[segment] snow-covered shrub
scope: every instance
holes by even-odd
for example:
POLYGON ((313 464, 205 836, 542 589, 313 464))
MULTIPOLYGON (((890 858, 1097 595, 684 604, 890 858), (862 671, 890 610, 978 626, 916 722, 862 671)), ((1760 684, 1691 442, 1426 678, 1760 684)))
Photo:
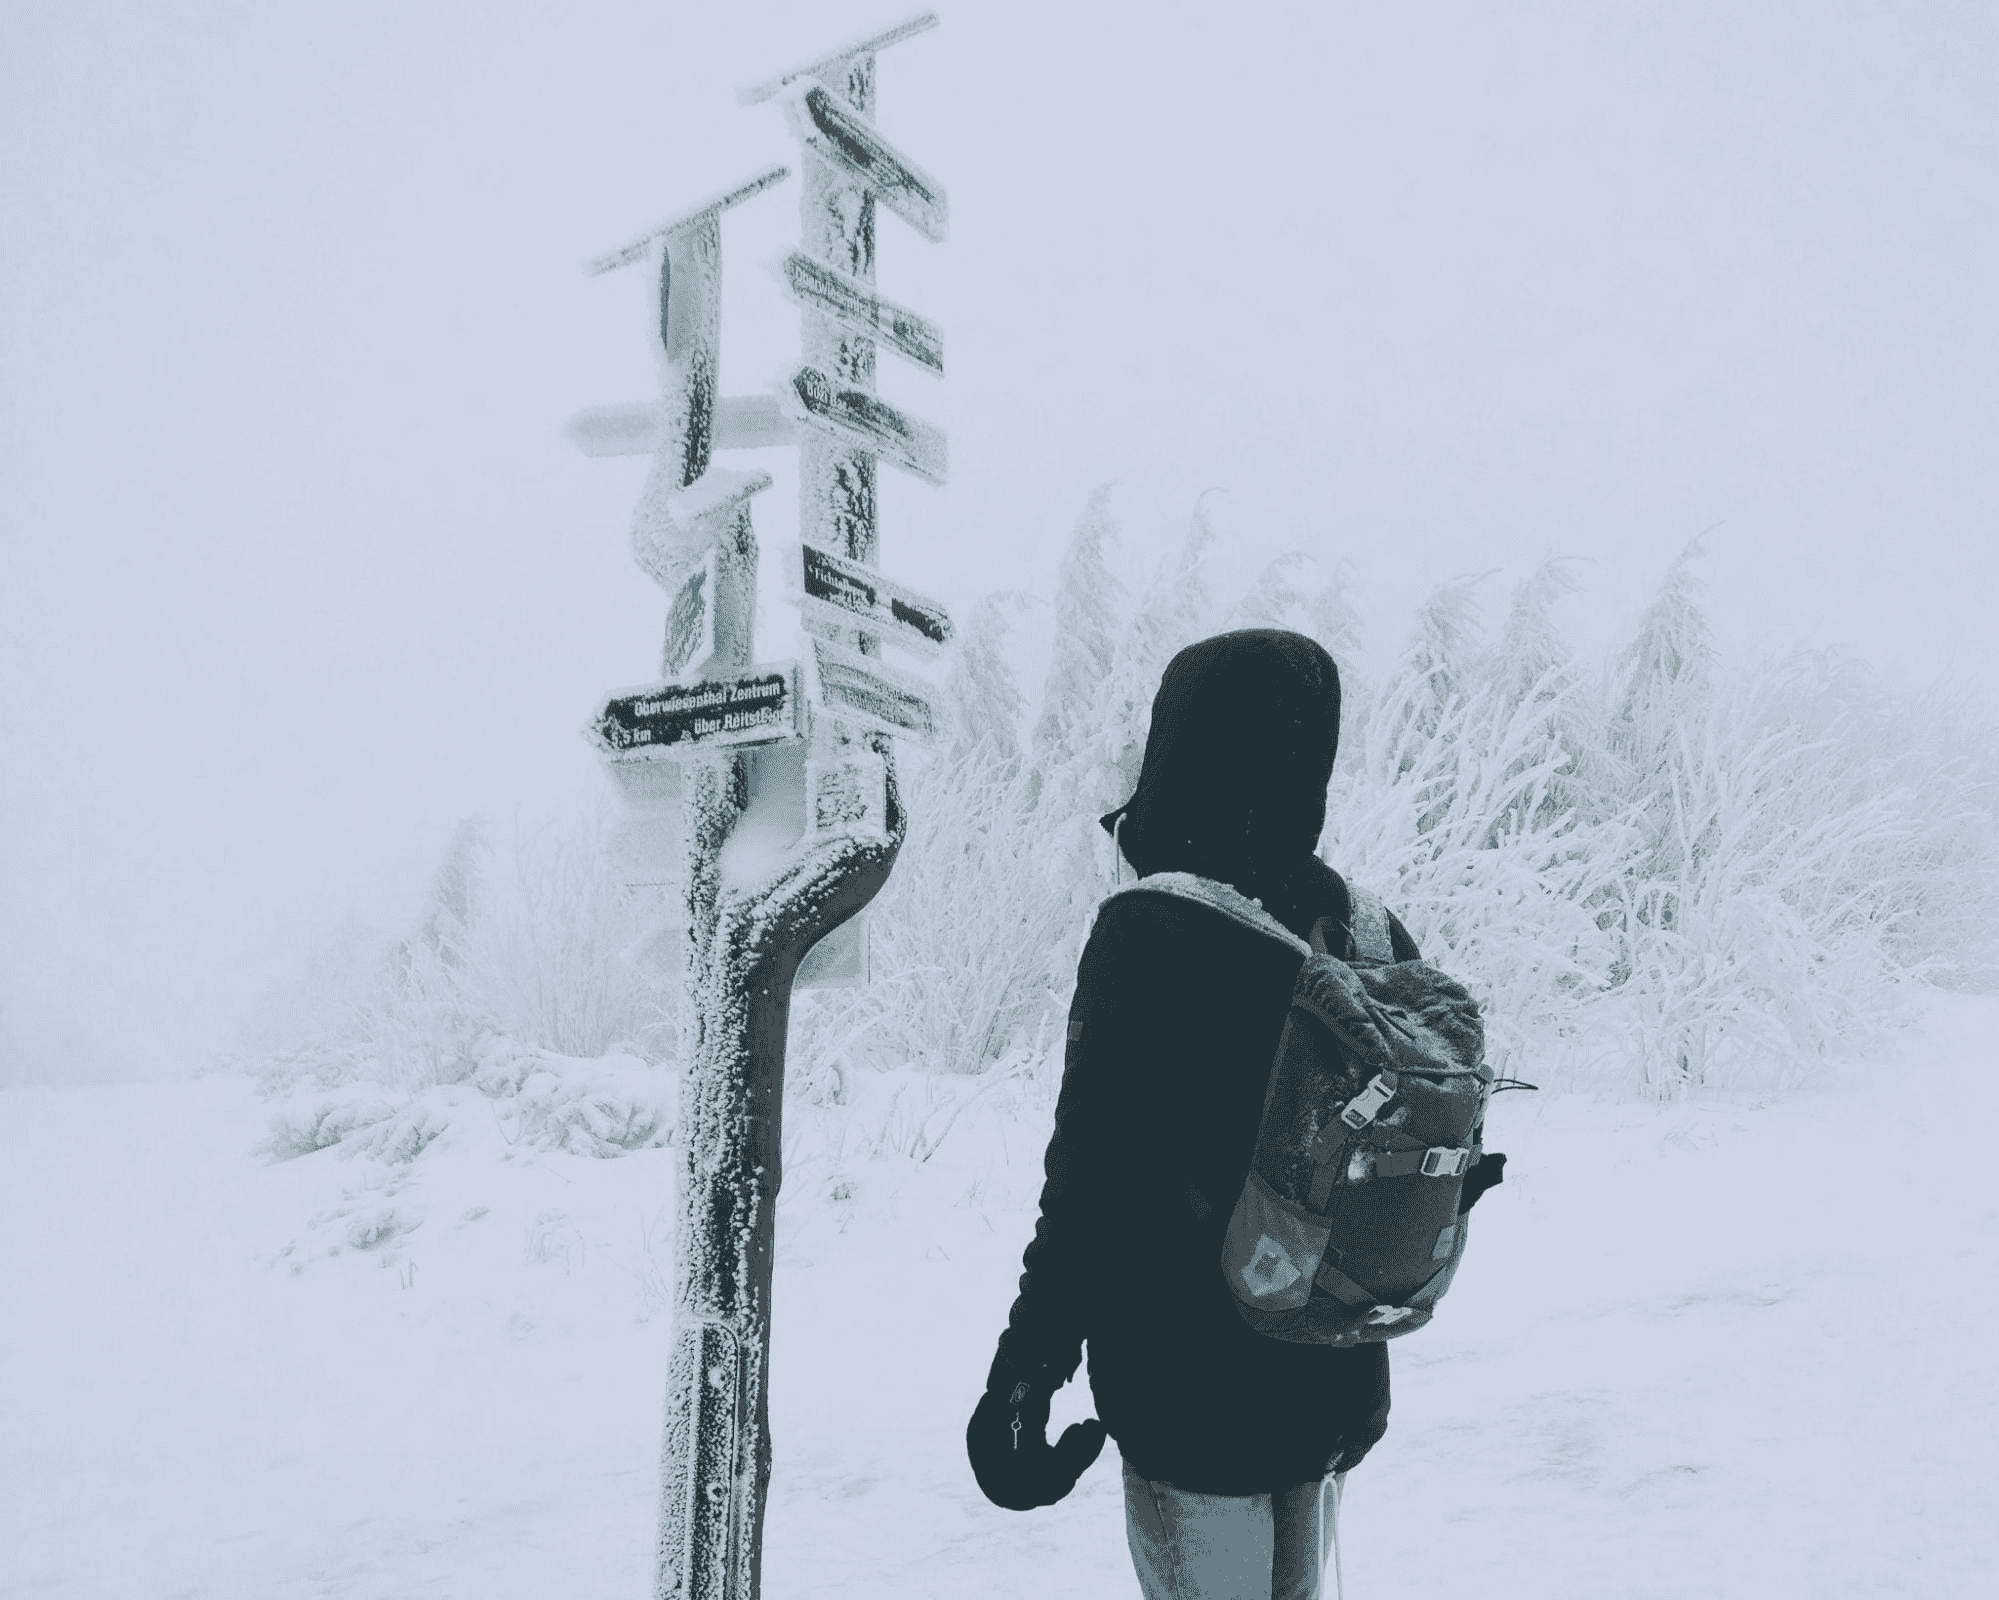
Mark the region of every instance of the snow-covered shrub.
POLYGON ((522 840, 513 851, 511 883, 493 893, 491 906, 474 931, 467 983, 483 1019, 503 1036, 555 1052, 584 1057, 600 1056, 620 1044, 663 1057, 672 1051, 678 1002, 677 942, 654 901, 630 894, 618 879, 608 807, 591 812, 580 825, 546 827, 522 840))
POLYGON ((470 1085, 437 1085, 407 1093, 387 1093, 367 1084, 350 1084, 329 1092, 302 1088, 280 1099, 258 1153, 275 1162, 334 1148, 393 1167, 414 1162, 463 1115, 496 1127, 509 1146, 598 1158, 667 1145, 674 1125, 674 1078, 634 1056, 573 1057, 496 1043, 484 1053, 470 1085))
POLYGON ((674 1003, 673 939, 647 903, 625 895, 612 870, 601 816, 564 829, 547 828, 516 843, 506 877, 492 872, 493 850, 473 823, 458 828, 407 937, 384 943, 349 927, 325 944, 303 981, 276 999, 242 1053, 276 1108, 260 1153, 282 1161, 333 1147, 395 1167, 412 1163, 470 1107, 520 1147, 599 1157, 665 1144, 673 1126, 673 1075, 652 1062, 671 1055, 674 1003))
POLYGON ((347 1245, 358 1250, 377 1250, 418 1225, 418 1220, 399 1208, 392 1206, 369 1207, 349 1218, 343 1231, 347 1245))
POLYGON ((673 1122, 673 1078, 626 1054, 583 1060, 546 1055, 522 1078, 512 1096, 495 1103, 506 1134, 516 1145, 600 1158, 620 1155, 630 1150, 661 1147, 669 1141, 673 1122))
POLYGON ((399 1108, 395 1102, 355 1085, 336 1093, 302 1093, 282 1105, 270 1123, 267 1135, 257 1152, 274 1161, 288 1160, 334 1146, 353 1134, 385 1124, 395 1117, 399 1108))
POLYGON ((432 1085, 462 1083, 507 1050, 594 1058, 621 1047, 657 1059, 671 1055, 678 995, 675 940, 652 902, 629 895, 616 880, 605 815, 595 812, 565 827, 549 826, 515 839, 503 873, 494 871, 496 852, 477 823, 458 827, 407 937, 383 941, 350 926, 318 948, 304 978, 270 1002, 242 1053, 269 1092, 369 1082, 413 1095, 432 1085))
POLYGON ((1621 819, 1560 792, 1574 761, 1561 738, 1577 689, 1551 673, 1518 698, 1495 680, 1442 689, 1428 673, 1403 672, 1392 676, 1359 706, 1330 791, 1324 854, 1341 872, 1384 895, 1429 957, 1465 979, 1486 1009, 1489 1059, 1501 1070, 1514 1068, 1533 1045, 1566 1030, 1580 999, 1603 988, 1616 961, 1616 937, 1599 916, 1632 858, 1631 830, 1621 819))
MULTIPOLYGON (((1671 1094, 1744 1070, 1795 1072, 1892 1027, 1920 985, 1986 986, 1998 971, 1999 778, 1988 714, 1956 700, 1890 695, 1856 662, 1830 654, 1725 662, 1712 645, 1690 547, 1622 647, 1603 662, 1579 660, 1556 621, 1570 569, 1551 562, 1517 585, 1495 635, 1483 625, 1488 578, 1452 578, 1422 606, 1399 654, 1368 657, 1344 572, 1295 551, 1232 583, 1236 563, 1204 510, 1151 578, 1119 578, 1108 495, 1099 492, 1079 519, 1052 598, 1052 650, 1037 694, 1016 681, 1007 630, 1031 600, 1000 595, 974 609, 940 695, 948 733, 937 748, 897 750, 911 830, 895 871, 871 910, 870 983, 797 997, 788 1086, 813 1113, 847 1113, 895 1073, 1010 1075, 1053 1052, 1092 908, 1116 884, 1120 863, 1095 820, 1132 792, 1159 675, 1174 651, 1226 627, 1285 626, 1317 637, 1343 669, 1342 735, 1322 849, 1328 862, 1386 898, 1431 958, 1467 981, 1486 1006, 1492 1061, 1503 1070, 1671 1094)), ((259 1056, 271 1087, 376 1085, 416 1100, 435 1086, 471 1084, 495 1106, 511 1138, 594 1156, 663 1142, 672 1123, 664 1076, 644 1064, 671 1057, 678 1007, 677 936, 619 888, 602 819, 544 832, 515 845, 506 872, 477 828, 459 830, 408 937, 385 946, 343 932, 259 1056)), ((292 1155, 363 1137, 418 1150, 428 1125, 333 1094, 283 1112, 270 1149, 292 1155)), ((956 1094, 908 1091, 869 1123, 871 1148, 921 1155, 948 1133, 956 1094)))
POLYGON ((1795 1071, 1847 1047, 1868 1043, 1904 1016, 1917 983, 1982 984, 1992 977, 1995 868, 1991 791, 1924 709, 1883 696, 1858 664, 1833 655, 1802 655, 1723 683, 1691 670, 1648 696, 1626 694, 1610 720, 1613 743, 1633 752, 1633 804, 1643 831, 1640 856, 1621 883, 1618 918, 1623 967, 1608 998, 1626 1069, 1654 1090, 1700 1083, 1727 1069, 1763 1062, 1795 1071))
POLYGON ((440 1090, 432 1089, 402 1105, 380 1121, 357 1128, 341 1142, 387 1166, 405 1165, 416 1160, 428 1146, 449 1130, 454 1106, 441 1102, 440 1090))
POLYGON ((1623 649, 1601 666, 1576 659, 1553 615, 1573 579, 1553 562, 1518 584, 1496 639, 1482 629, 1479 578, 1450 580, 1422 607, 1403 652, 1370 674, 1342 573, 1316 586, 1307 554, 1282 556, 1231 597, 1216 576, 1229 565, 1204 514, 1153 582, 1130 589, 1111 572, 1115 531, 1103 493, 1088 505, 1063 564, 1054 604, 1054 649, 1031 724, 997 646, 996 612, 977 618, 945 696, 954 735, 942 753, 904 755, 912 833, 874 912, 872 987, 803 1003, 796 1069, 810 1074, 845 1061, 979 1073, 1030 1045, 1063 1011, 1090 909, 1115 883, 1116 861, 1094 820, 1132 790, 1158 675, 1176 649, 1226 627, 1282 626, 1313 634, 1342 663, 1343 741, 1329 796, 1325 859, 1386 897, 1433 959, 1465 979, 1485 1004, 1494 1064, 1670 1094, 1746 1069, 1791 1074, 1894 1025, 1917 984, 1988 985, 1994 976, 1999 837, 1989 722, 1975 708, 1887 695, 1856 662, 1822 654, 1724 664, 1713 650, 1690 546, 1623 649))
POLYGON ((915 1065, 941 1072, 980 1072, 1032 1033, 1049 1011, 1060 951, 1074 948, 1079 910, 1064 887, 1065 856, 1037 828, 1049 811, 1044 796, 1045 768, 1029 758, 1021 725, 1024 703, 999 648, 1012 602, 995 600, 976 609, 946 689, 951 731, 939 750, 903 756, 900 776, 911 825, 898 866, 871 910, 871 981, 863 989, 800 996, 792 1072, 821 1075, 849 1063, 891 1068, 915 1065))
POLYGON ((1857 662, 1814 654, 1724 666, 1710 639, 1690 549, 1674 565, 1628 646, 1603 670, 1580 668, 1549 625, 1548 608, 1566 581, 1550 568, 1521 585, 1500 642, 1484 646, 1462 584, 1444 587, 1424 610, 1407 654, 1357 698, 1329 802, 1327 858, 1388 896, 1432 958, 1464 976, 1486 1005, 1494 1063, 1508 1070, 1587 1062, 1592 1077, 1669 1094, 1747 1069, 1791 1075, 1838 1051, 1865 1045, 1904 1016, 1914 982, 1986 982, 1994 968, 1995 796, 1933 712, 1879 692, 1857 662))

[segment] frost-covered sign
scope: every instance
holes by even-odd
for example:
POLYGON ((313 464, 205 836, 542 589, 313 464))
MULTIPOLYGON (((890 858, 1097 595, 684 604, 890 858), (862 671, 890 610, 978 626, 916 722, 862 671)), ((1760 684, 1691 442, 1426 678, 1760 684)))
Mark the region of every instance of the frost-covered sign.
POLYGON ((928 653, 941 649, 951 637, 952 625, 943 605, 887 580, 874 570, 807 544, 801 544, 800 603, 808 615, 835 626, 861 626, 879 632, 886 640, 928 653))
POLYGON ((608 756, 686 754, 690 748, 764 744, 794 739, 800 735, 794 667, 786 663, 763 667, 750 674, 713 681, 650 684, 613 695, 606 702, 594 724, 595 735, 608 756))
MULTIPOLYGON (((583 454, 592 456, 655 455, 663 441, 667 424, 667 410, 657 403, 643 402, 589 407, 576 414, 565 428, 566 435, 583 454)), ((714 449, 733 449, 788 445, 796 442, 796 428, 776 394, 715 397, 711 421, 711 442, 714 449)))
POLYGON ((662 656, 663 670, 676 675, 699 671, 715 653, 715 594, 718 572, 716 553, 711 549, 700 564, 685 579, 669 605, 662 656))
POLYGON ((805 426, 820 429, 846 445, 881 455, 926 481, 941 484, 946 480, 948 465, 946 440, 941 431, 905 413, 862 388, 840 384, 815 367, 802 367, 794 375, 790 386, 798 420, 805 426))
POLYGON ((832 319, 843 327, 877 340, 932 374, 942 375, 942 331, 927 319, 876 294, 871 287, 801 253, 795 251, 783 262, 782 277, 786 290, 798 304, 832 319))
POLYGON ((681 898, 685 975, 694 1017, 681 1064, 675 1310, 663 1446, 657 1600, 757 1600, 770 1451, 767 1392, 779 1120, 790 1000, 794 985, 852 981, 866 972, 866 943, 855 919, 886 880, 906 832, 892 741, 936 731, 930 688, 881 664, 885 642, 936 652, 952 634, 943 607, 879 575, 876 474, 879 459, 934 484, 947 470, 943 432, 876 395, 878 347, 941 376, 942 330, 874 291, 877 201, 931 239, 942 239, 949 208, 941 185, 874 130, 876 52, 937 24, 926 11, 742 92, 746 104, 780 99, 800 144, 800 242, 778 273, 801 312, 802 358, 775 394, 720 394, 722 216, 790 176, 787 166, 766 166, 588 263, 592 274, 656 262, 659 295, 647 305, 648 334, 661 370, 660 399, 589 408, 570 422, 568 435, 586 455, 650 455, 653 463, 631 523, 632 555, 664 592, 667 616, 657 681, 610 694, 586 729, 627 799, 625 882, 631 891, 681 898), (715 452, 777 446, 799 449, 801 620, 810 639, 809 670, 757 661, 755 497, 772 485, 769 473, 717 466, 715 452))
POLYGON ((927 685, 884 667, 877 659, 863 656, 823 641, 815 641, 814 652, 822 699, 830 712, 859 726, 890 734, 905 734, 928 740, 939 731, 927 685))
POLYGON ((822 84, 808 79, 793 85, 785 93, 785 111, 804 147, 875 197, 933 242, 942 242, 948 228, 948 206, 943 187, 880 136, 872 126, 872 119, 822 84))

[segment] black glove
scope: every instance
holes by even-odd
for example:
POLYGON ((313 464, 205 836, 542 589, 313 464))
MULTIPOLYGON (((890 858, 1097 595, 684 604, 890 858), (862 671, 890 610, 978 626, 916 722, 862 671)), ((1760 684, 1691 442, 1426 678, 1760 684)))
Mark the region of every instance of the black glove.
POLYGON ((1466 1173, 1461 1186, 1458 1214, 1464 1216, 1487 1190, 1503 1182, 1506 1154, 1489 1152, 1481 1155, 1480 1160, 1466 1173))
POLYGON ((1104 1425, 1095 1418, 1069 1426, 1051 1448, 1045 1436, 1054 1386, 1044 1378, 1028 1377, 997 1355, 989 1375, 987 1389, 973 1413, 966 1431, 967 1454, 981 1490, 992 1503, 1010 1510, 1027 1510, 1055 1503, 1065 1497, 1101 1451, 1107 1434, 1104 1425))

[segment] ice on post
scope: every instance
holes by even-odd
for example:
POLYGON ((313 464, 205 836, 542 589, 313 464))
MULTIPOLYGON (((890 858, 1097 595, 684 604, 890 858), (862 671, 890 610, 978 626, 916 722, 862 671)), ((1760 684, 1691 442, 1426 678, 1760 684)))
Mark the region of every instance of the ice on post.
POLYGON ((801 363, 780 395, 720 395, 722 213, 780 181, 786 169, 769 166, 591 261, 593 274, 659 256, 659 298, 648 332, 662 372, 659 401, 588 408, 570 421, 568 436, 588 455, 650 454, 654 463, 632 519, 632 554, 667 596, 659 679, 608 696, 588 731, 629 802, 630 883, 676 884, 685 898, 684 972, 697 1021, 682 1068, 674 1334, 663 1445, 655 1595, 680 1600, 757 1600, 770 1456, 767 1393, 777 1118, 793 987, 864 980, 866 939, 855 920, 889 876, 907 825, 895 782, 893 738, 929 735, 937 723, 927 686, 889 671, 871 651, 881 641, 936 651, 951 635, 943 608, 877 573, 876 459, 938 483, 946 471, 945 436, 874 394, 878 342, 934 374, 942 371, 941 330, 873 291, 876 198, 934 240, 944 234, 943 188, 873 130, 875 51, 936 26, 927 12, 813 59, 746 93, 750 101, 780 98, 803 147, 800 243, 780 273, 801 310, 801 363), (787 662, 756 664, 756 544, 751 503, 771 477, 714 465, 717 450, 798 446, 802 554, 795 597, 818 635, 807 674, 787 662), (662 871, 660 833, 671 827, 685 870, 662 871))

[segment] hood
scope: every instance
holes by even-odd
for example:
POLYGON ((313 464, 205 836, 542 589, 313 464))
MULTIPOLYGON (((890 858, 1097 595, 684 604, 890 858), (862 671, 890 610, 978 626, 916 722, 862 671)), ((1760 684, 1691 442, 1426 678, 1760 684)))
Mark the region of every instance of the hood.
POLYGON ((1336 664, 1323 647, 1301 634, 1279 630, 1246 630, 1217 636, 1183 649, 1167 665, 1154 701, 1140 776, 1132 799, 1100 820, 1141 875, 1177 870, 1216 879, 1265 904, 1282 922, 1323 874, 1314 854, 1325 819, 1326 794, 1339 739, 1340 693, 1336 664))

